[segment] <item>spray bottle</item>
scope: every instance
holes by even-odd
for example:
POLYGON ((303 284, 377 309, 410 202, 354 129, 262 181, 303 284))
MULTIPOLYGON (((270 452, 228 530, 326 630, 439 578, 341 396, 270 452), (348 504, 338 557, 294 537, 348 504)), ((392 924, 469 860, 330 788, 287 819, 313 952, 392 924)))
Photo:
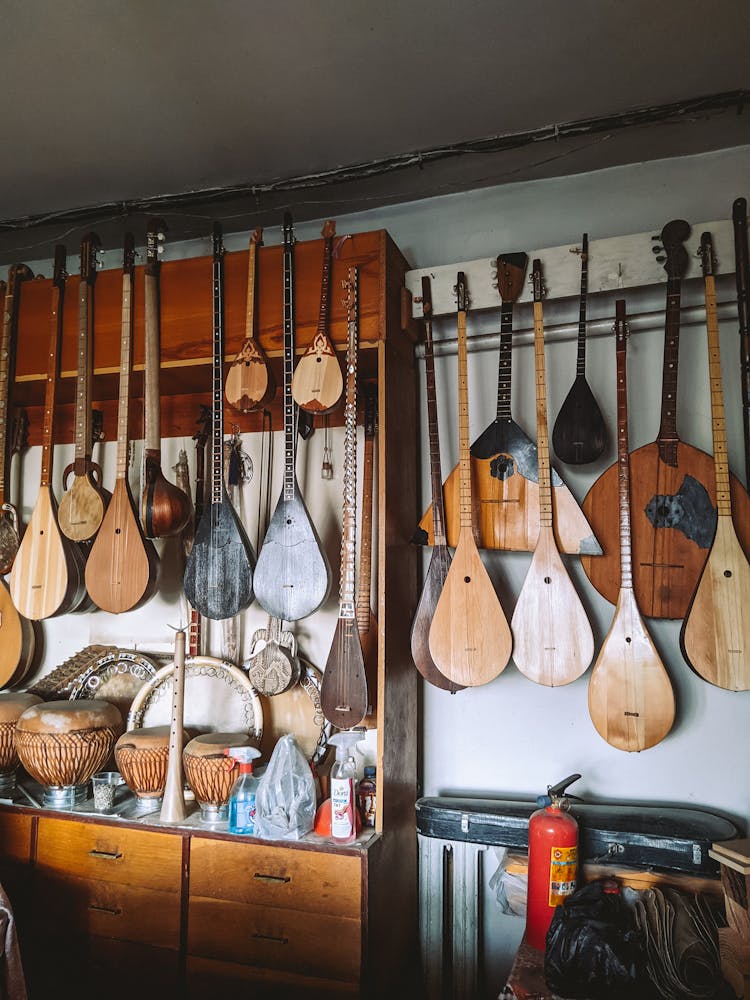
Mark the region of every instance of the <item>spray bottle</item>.
POLYGON ((229 800, 229 818, 228 829, 230 833, 246 835, 253 835, 255 831, 256 799, 256 794, 259 782, 253 773, 253 759, 260 757, 260 751, 253 746, 247 747, 230 747, 225 752, 227 757, 236 760, 239 765, 239 775, 232 788, 229 800))
POLYGON ((336 759, 330 773, 331 801, 331 836, 334 841, 344 844, 353 842, 356 838, 356 812, 357 808, 356 787, 357 770, 354 754, 354 745, 362 741, 365 731, 360 727, 350 730, 337 733, 329 739, 329 743, 336 746, 336 759))

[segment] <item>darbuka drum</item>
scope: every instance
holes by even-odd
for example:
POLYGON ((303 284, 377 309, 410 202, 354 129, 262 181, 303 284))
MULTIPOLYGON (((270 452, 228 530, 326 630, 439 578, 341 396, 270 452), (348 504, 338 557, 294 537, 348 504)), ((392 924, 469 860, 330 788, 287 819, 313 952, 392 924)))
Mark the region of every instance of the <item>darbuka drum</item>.
POLYGON ((246 732, 203 734, 191 740, 184 748, 183 761, 187 780, 201 809, 201 821, 208 823, 216 823, 226 820, 228 815, 227 804, 232 787, 239 773, 238 767, 224 754, 228 747, 257 745, 257 741, 250 738, 246 732))
POLYGON ((128 731, 119 737, 115 747, 115 759, 119 770, 128 786, 136 796, 138 801, 138 812, 155 811, 161 804, 166 782, 170 737, 170 726, 155 726, 128 731))
POLYGON ((62 807, 69 806, 85 798, 87 783, 95 772, 100 770, 111 754, 116 740, 124 728, 120 711, 109 702, 94 699, 86 702, 54 701, 34 705, 24 711, 18 719, 16 730, 16 748, 21 763, 32 778, 45 786, 44 805, 62 807))
POLYGON ((15 744, 15 731, 18 718, 25 710, 33 705, 41 703, 42 699, 36 695, 25 693, 3 692, 0 696, 0 796, 8 797, 12 794, 16 786, 16 771, 19 761, 15 744))

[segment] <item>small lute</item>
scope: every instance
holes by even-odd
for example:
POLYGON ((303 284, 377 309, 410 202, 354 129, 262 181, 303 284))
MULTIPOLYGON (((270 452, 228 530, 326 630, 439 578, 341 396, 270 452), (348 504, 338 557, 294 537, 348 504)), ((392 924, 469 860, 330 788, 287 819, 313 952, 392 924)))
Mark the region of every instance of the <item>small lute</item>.
POLYGON ((156 586, 159 560, 152 542, 144 537, 128 480, 128 427, 130 383, 132 364, 134 258, 135 254, 133 236, 129 232, 125 237, 122 289, 120 378, 118 413, 117 463, 115 487, 86 564, 86 588, 92 600, 102 610, 115 614, 126 612, 140 605, 152 596, 156 586))
POLYGON ((213 232, 213 385, 211 499, 197 524, 194 541, 185 567, 184 588, 188 601, 202 616, 215 620, 231 618, 252 604, 255 554, 242 524, 228 496, 223 471, 224 412, 223 408, 224 306, 224 251, 221 226, 215 222, 213 232))
MULTIPOLYGON (((539 523, 539 490, 536 445, 512 417, 511 404, 513 307, 523 288, 528 258, 524 252, 499 255, 496 262, 497 285, 502 304, 496 416, 471 446, 471 468, 474 493, 478 508, 477 541, 480 548, 532 551, 536 545, 539 523)), ((555 540, 561 552, 600 554, 601 548, 575 498, 554 469, 551 469, 555 540)), ((460 507, 459 470, 456 466, 444 483, 444 522, 448 545, 456 546, 460 529, 460 507)), ((432 544, 432 513, 429 507, 419 524, 427 535, 427 544, 432 544)))
POLYGON ((2 330, 0 334, 0 575, 10 572, 20 544, 20 526, 17 510, 9 500, 11 465, 14 448, 14 436, 8 433, 12 401, 12 391, 15 375, 15 361, 17 352, 18 318, 22 283, 33 278, 33 272, 24 264, 14 264, 9 268, 4 300, 2 330))
POLYGON ((632 752, 646 749, 661 741, 671 729, 675 713, 675 701, 671 682, 641 616, 633 588, 631 548, 631 512, 628 440, 626 341, 627 333, 624 299, 616 302, 615 342, 617 375, 617 458, 621 568, 621 585, 613 620, 595 663, 589 683, 588 703, 591 719, 602 738, 618 749, 632 752))
POLYGON ((433 545, 430 560, 411 629, 411 647, 412 657, 419 672, 428 682, 441 689, 454 693, 462 687, 444 676, 435 664, 429 649, 429 636, 430 628, 451 562, 451 554, 447 544, 445 528, 434 358, 432 331, 432 306, 430 277, 426 276, 422 278, 422 305, 425 334, 425 368, 430 466, 432 497, 433 545))
POLYGON ((284 217, 283 271, 284 277, 284 384, 283 393, 285 452, 284 480, 281 493, 264 538, 255 572, 255 594, 259 603, 269 615, 287 622, 293 622, 310 615, 320 607, 328 597, 331 584, 331 573, 329 564, 303 499, 296 476, 297 409, 291 391, 294 363, 294 240, 292 219, 289 212, 284 217))
POLYGON ((719 687, 734 691, 750 689, 750 564, 738 540, 733 519, 730 490, 715 284, 712 236, 703 232, 701 242, 702 269, 704 274, 717 512, 717 527, 712 546, 682 627, 680 639, 683 653, 689 664, 706 680, 719 687))
POLYGON ((109 496, 101 487, 102 478, 100 466, 92 461, 93 438, 92 431, 91 390, 93 375, 94 292, 97 270, 97 251, 101 244, 96 233, 89 233, 81 243, 80 260, 77 371, 75 417, 75 461, 64 469, 62 480, 64 493, 58 511, 58 522, 62 533, 72 540, 80 542, 92 539, 101 525, 109 496), (71 473, 74 481, 68 485, 71 473))
POLYGON ((267 627, 258 629, 253 634, 250 645, 250 654, 245 666, 252 684, 262 695, 271 696, 280 694, 292 687, 299 681, 301 670, 300 662, 297 656, 297 645, 295 635, 289 630, 284 630, 282 622, 278 618, 269 617, 267 627))
POLYGON ((360 723, 367 712, 368 696, 364 657, 356 615, 355 588, 357 441, 357 362, 358 340, 358 268, 350 267, 348 275, 347 290, 348 345, 346 363, 345 437, 343 491, 344 495, 343 512, 339 614, 321 685, 321 705, 326 719, 341 730, 350 729, 360 723))
POLYGON ((547 414, 541 260, 535 259, 533 263, 534 337, 540 518, 539 535, 530 566, 518 597, 511 622, 513 637, 513 659, 520 672, 537 683, 552 687, 568 684, 580 677, 590 665, 594 650, 593 632, 584 608, 562 560, 554 538, 547 414))
POLYGON ((262 244, 262 228, 256 228, 251 236, 249 247, 245 340, 231 365, 226 379, 225 392, 228 404, 243 413, 247 413, 258 408, 267 403, 273 398, 276 386, 272 370, 257 338, 257 297, 258 249, 262 244))
POLYGON ((329 220, 322 229, 323 243, 323 257, 320 308, 317 330, 311 343, 298 362, 292 378, 292 394, 295 401, 302 410, 314 414, 325 414, 334 409, 340 401, 343 390, 343 379, 340 365, 334 348, 328 335, 329 295, 333 240, 335 233, 335 221, 329 220))
POLYGON ((745 454, 745 484, 750 489, 750 254, 748 246, 748 229, 747 202, 745 198, 737 198, 733 204, 733 219, 736 281, 740 346, 740 368, 745 454))
POLYGON ((596 461, 604 451, 607 443, 607 430, 603 415, 586 378, 586 314, 588 275, 588 233, 583 233, 581 253, 581 274, 576 377, 559 411, 553 427, 552 438, 553 449, 560 460, 568 464, 586 464, 596 461))
POLYGON ((86 598, 84 578, 85 561, 79 546, 61 533, 57 519, 57 503, 51 486, 52 478, 55 403, 62 333, 66 254, 64 245, 56 246, 52 289, 51 328, 44 413, 40 491, 27 529, 24 534, 10 577, 10 589, 14 604, 20 613, 30 620, 40 620, 77 610, 86 598))
POLYGON ((459 457, 460 481, 460 532, 456 549, 439 598, 429 633, 429 651, 438 669, 446 678, 461 686, 477 686, 493 680, 508 664, 512 649, 511 631, 489 576, 482 562, 474 536, 472 483, 469 444, 468 387, 466 337, 467 292, 463 272, 458 272, 457 284, 459 457))
POLYGON ((142 495, 141 514, 143 528, 148 538, 159 538, 180 534, 187 524, 192 512, 192 505, 183 491, 168 481, 163 473, 161 465, 160 352, 160 290, 159 285, 160 255, 163 251, 165 224, 162 219, 153 219, 149 222, 146 240, 146 259, 144 281, 145 321, 145 484, 142 495))

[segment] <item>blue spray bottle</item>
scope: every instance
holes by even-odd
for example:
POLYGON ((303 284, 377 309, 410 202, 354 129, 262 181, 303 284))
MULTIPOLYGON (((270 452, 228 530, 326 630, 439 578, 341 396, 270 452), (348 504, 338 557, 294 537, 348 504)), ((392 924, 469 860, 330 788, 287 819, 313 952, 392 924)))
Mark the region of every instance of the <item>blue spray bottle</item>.
POLYGON ((227 757, 232 758, 238 762, 240 773, 231 790, 229 801, 229 812, 228 831, 235 834, 250 835, 255 834, 256 796, 259 780, 253 775, 253 761, 260 756, 260 751, 254 747, 229 747, 226 752, 227 757))

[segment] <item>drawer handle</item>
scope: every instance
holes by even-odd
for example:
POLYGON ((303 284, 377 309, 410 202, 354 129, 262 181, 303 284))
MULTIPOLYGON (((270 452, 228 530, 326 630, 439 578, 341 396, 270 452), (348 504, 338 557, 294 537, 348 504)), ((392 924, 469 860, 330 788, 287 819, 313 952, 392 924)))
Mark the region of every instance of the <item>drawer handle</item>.
POLYGON ((96 850, 92 850, 88 852, 89 856, 98 859, 115 861, 123 857, 122 853, 118 852, 108 852, 96 850))
POLYGON ((288 938, 284 937, 280 937, 262 934, 257 932, 252 934, 252 938, 284 945, 288 944, 288 938))
POLYGON ((122 914, 122 910, 118 908, 111 908, 94 904, 89 904, 89 910, 108 914, 114 916, 118 916, 122 914))
POLYGON ((256 872, 252 879, 267 882, 285 884, 291 882, 291 877, 285 876, 280 876, 261 873, 256 872))

